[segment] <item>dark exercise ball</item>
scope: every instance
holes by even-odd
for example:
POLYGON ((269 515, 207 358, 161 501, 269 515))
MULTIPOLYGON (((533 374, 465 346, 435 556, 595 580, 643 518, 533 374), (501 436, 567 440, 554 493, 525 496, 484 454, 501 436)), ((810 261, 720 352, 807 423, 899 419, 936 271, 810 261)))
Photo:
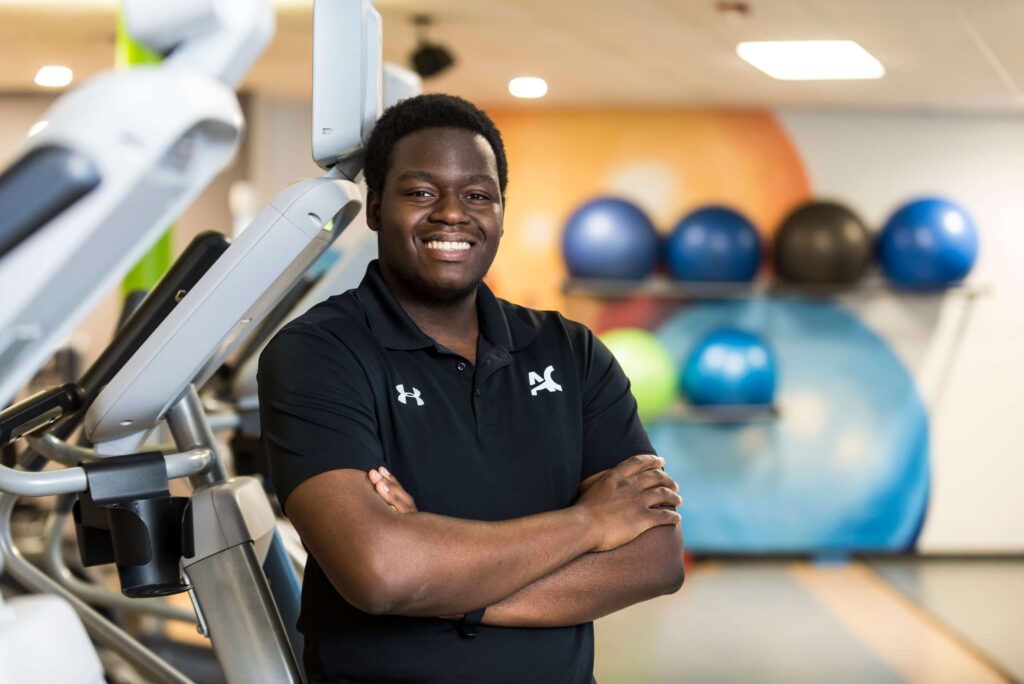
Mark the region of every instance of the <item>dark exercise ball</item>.
POLYGON ((861 219, 848 208, 832 202, 810 202, 794 210, 784 221, 776 233, 774 244, 774 266, 778 277, 789 282, 813 284, 850 284, 862 277, 871 263, 873 251, 872 237, 861 219))
POLYGON ((659 238, 653 225, 645 213, 632 203, 616 198, 600 198, 585 203, 572 214, 565 227, 562 244, 564 259, 570 275, 575 278, 639 280, 649 276, 656 265, 659 248, 659 238))
POLYGON ((976 261, 979 245, 978 230, 968 213, 957 204, 941 198, 926 198, 908 203, 896 211, 883 228, 879 241, 879 259, 887 277, 897 285, 914 288, 943 287, 957 283, 967 275, 976 261))
POLYGON ((675 279, 686 281, 744 282, 753 280, 758 270, 761 252, 760 238, 755 228, 742 214, 724 207, 712 206, 696 210, 680 220, 671 233, 665 248, 665 256, 670 272, 675 279))

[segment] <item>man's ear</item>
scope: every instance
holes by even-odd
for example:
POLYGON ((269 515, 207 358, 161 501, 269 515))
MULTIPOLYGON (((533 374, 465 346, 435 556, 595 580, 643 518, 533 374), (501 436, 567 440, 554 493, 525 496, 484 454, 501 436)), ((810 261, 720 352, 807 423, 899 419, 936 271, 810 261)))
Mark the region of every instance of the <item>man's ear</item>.
POLYGON ((504 216, 506 205, 506 199, 504 193, 501 196, 502 201, 502 205, 501 210, 502 210, 501 223, 499 233, 499 239, 504 233, 504 216))
POLYGON ((368 188, 366 198, 366 217, 367 225, 372 231, 377 232, 380 226, 380 217, 381 205, 380 196, 373 190, 368 188))

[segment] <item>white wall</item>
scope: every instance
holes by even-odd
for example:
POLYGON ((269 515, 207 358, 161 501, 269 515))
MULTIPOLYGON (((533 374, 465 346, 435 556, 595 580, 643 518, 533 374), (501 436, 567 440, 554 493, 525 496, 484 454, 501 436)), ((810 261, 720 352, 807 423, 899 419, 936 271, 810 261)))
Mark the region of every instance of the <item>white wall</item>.
POLYGON ((964 318, 965 294, 959 293, 932 300, 898 298, 886 294, 855 306, 866 322, 891 343, 915 377, 931 410, 932 497, 919 548, 924 552, 1024 551, 1024 504, 1019 493, 1024 483, 1024 402, 1019 392, 1024 385, 1024 117, 1000 116, 909 115, 788 112, 779 116, 803 158, 816 195, 843 199, 873 227, 879 227, 899 204, 919 194, 939 194, 958 201, 972 214, 981 234, 981 252, 970 282, 990 292, 976 299, 964 318), (958 344, 956 327, 966 324, 958 344))
POLYGON ((255 95, 249 101, 247 113, 250 129, 249 162, 250 176, 260 207, 267 203, 284 187, 303 178, 322 176, 324 172, 311 160, 311 102, 282 99, 255 95))

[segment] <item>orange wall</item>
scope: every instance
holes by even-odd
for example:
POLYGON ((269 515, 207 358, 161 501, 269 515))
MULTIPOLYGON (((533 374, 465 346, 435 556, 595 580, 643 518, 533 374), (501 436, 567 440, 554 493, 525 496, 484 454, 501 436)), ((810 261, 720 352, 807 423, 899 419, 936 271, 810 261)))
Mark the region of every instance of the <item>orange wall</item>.
POLYGON ((684 214, 698 206, 714 203, 727 204, 747 215, 764 235, 770 235, 789 209, 812 194, 804 167, 787 135, 770 113, 753 111, 663 110, 489 110, 503 135, 511 167, 502 248, 487 280, 500 296, 533 308, 558 309, 586 323, 595 315, 585 302, 566 302, 560 291, 566 276, 561 256, 561 233, 567 217, 583 202, 599 195, 615 195, 632 200, 648 213, 660 232, 667 233, 684 214))

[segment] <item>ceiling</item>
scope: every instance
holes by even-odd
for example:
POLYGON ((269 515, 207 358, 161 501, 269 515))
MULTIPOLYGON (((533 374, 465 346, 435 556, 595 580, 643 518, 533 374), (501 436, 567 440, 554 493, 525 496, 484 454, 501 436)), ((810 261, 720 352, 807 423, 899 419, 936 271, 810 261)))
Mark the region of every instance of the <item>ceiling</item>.
MULTIPOLYGON (((435 18, 428 36, 457 55, 457 64, 440 77, 427 81, 427 90, 458 93, 485 106, 806 107, 1024 112, 1024 0, 747 0, 751 11, 743 18, 721 13, 713 0, 379 0, 376 4, 384 20, 384 59, 406 65, 417 40, 410 16, 427 11, 435 18), (775 81, 737 58, 734 46, 742 40, 853 39, 883 62, 888 72, 883 79, 862 81, 775 81), (509 78, 535 74, 549 81, 549 95, 538 101, 517 101, 506 92, 509 78)), ((111 65, 116 0, 0 0, 0 93, 37 91, 31 80, 41 64, 70 65, 79 79, 111 65)), ((311 0, 279 1, 276 38, 244 84, 245 89, 278 97, 304 99, 310 97, 311 0)))

